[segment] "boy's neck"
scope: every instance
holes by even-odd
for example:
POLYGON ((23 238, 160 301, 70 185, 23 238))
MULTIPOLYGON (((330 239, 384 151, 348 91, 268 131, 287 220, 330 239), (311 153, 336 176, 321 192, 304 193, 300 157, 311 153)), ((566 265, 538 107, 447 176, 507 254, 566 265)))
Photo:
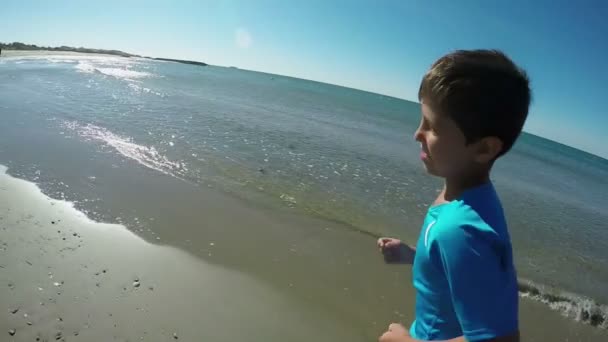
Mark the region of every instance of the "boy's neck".
POLYGON ((466 177, 462 177, 446 178, 444 183, 444 187, 436 202, 443 203, 452 201, 460 197, 463 193, 469 189, 482 185, 490 181, 489 170, 485 170, 472 174, 470 174, 466 177))

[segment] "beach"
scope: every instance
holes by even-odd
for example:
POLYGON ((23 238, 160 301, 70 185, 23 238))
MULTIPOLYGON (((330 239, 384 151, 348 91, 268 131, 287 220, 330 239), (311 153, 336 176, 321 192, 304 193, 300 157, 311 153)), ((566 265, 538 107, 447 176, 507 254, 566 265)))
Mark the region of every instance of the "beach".
MULTIPOLYGON (((387 265, 375 248, 373 239, 328 222, 317 222, 295 217, 278 217, 231 202, 206 206, 201 216, 214 215, 217 219, 220 208, 230 212, 213 223, 204 220, 205 226, 224 227, 221 233, 184 226, 154 233, 162 238, 149 243, 120 225, 95 223, 68 203, 47 197, 33 184, 3 174, 1 178, 2 280, 4 287, 2 302, 7 309, 1 328, 7 332, 15 331, 13 341, 29 341, 38 337, 51 340, 59 336, 69 340, 103 341, 111 337, 120 341, 136 340, 163 341, 174 339, 226 341, 246 338, 253 341, 281 340, 306 341, 374 341, 388 322, 397 321, 406 323, 413 319, 413 298, 409 265, 387 265), (259 228, 251 234, 251 226, 259 228)), ((602 332, 569 320, 535 302, 522 300, 521 317, 523 334, 527 341, 562 340, 563 336, 582 341, 602 340, 602 332)))
MULTIPOLYGON (((385 128, 403 119, 393 114, 409 108, 405 101, 330 88, 337 95, 328 96, 322 85, 227 68, 191 66, 104 56, 56 55, 49 60, 44 55, 1 62, 0 151, 0 163, 8 168, 0 174, 0 288, 0 306, 6 309, 0 327, 6 341, 58 340, 107 341, 233 340, 270 341, 375 341, 391 322, 412 323, 414 299, 410 264, 386 264, 374 244, 378 235, 393 234, 411 243, 416 239, 426 207, 439 186, 436 180, 428 180, 415 157, 415 148, 400 148, 410 127, 385 128), (264 89, 286 89, 283 95, 294 107, 265 100, 264 89), (366 95, 384 104, 376 120, 366 115, 379 105, 357 102, 366 95), (324 103, 334 105, 329 112, 324 103)), ((521 330, 525 341, 603 341, 607 330, 575 312, 530 298, 534 291, 520 297, 521 330)), ((561 264, 569 275, 575 267, 591 269, 588 273, 555 278, 550 253, 533 255, 533 246, 513 241, 525 278, 601 301, 603 269, 595 264, 561 264), (576 287, 576 278, 594 277, 588 287, 576 287), (533 265, 544 266, 538 273, 533 265)), ((507 209, 516 209, 523 196, 506 190, 507 209)), ((523 187, 506 176, 496 179, 498 189, 523 187)), ((536 151, 526 145, 508 161, 515 162, 536 151)), ((592 235, 603 226, 587 219, 592 235)), ((576 203, 568 203, 563 209, 577 213, 576 203)), ((602 249, 602 243, 589 245, 588 252, 602 249)), ((500 172, 505 175, 517 166, 505 165, 500 172)), ((553 187, 546 186, 536 192, 547 195, 553 187)), ((598 169, 595 158, 583 160, 598 169)), ((535 192, 526 192, 538 206, 535 192)), ((523 231, 513 239, 526 240, 523 231)), ((591 315, 602 307, 592 304, 591 315)))

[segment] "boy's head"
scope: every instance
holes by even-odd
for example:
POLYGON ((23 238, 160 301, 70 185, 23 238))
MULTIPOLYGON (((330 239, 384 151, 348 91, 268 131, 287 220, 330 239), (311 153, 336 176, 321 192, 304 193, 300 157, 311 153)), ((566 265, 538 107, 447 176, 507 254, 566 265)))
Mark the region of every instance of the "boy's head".
POLYGON ((529 80, 525 72, 517 66, 502 52, 494 50, 475 50, 467 51, 459 50, 444 56, 435 62, 423 78, 419 91, 419 99, 422 104, 422 120, 414 138, 421 143, 422 151, 421 156, 428 171, 433 174, 443 177, 465 176, 469 171, 489 169, 495 160, 510 149, 521 132, 528 113, 528 109, 531 99, 529 80))

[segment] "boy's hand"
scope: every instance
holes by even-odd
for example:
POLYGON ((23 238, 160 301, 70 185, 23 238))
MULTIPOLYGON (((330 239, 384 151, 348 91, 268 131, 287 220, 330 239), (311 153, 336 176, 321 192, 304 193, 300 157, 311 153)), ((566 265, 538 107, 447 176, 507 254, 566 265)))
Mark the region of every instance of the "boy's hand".
POLYGON ((392 264, 412 264, 414 259, 415 253, 415 249, 403 243, 399 239, 384 237, 378 238, 377 244, 379 248, 383 254, 385 262, 392 264))
POLYGON ((402 242, 398 239, 386 237, 380 237, 377 242, 378 246, 382 252, 400 247, 401 243, 402 242))
POLYGON ((408 331, 405 327, 400 324, 394 323, 389 325, 388 330, 379 337, 379 342, 406 342, 415 341, 411 337, 408 331))

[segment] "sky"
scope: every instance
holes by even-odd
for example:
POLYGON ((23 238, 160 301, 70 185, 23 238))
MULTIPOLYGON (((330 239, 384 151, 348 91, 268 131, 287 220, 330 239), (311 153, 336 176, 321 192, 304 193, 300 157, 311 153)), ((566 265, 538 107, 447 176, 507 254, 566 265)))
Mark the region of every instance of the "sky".
POLYGON ((420 80, 434 60, 455 49, 495 48, 503 51, 529 73, 534 97, 525 131, 532 133, 608 158, 608 19, 608 1, 488 1, 340 0, 274 1, 266 0, 162 1, 158 0, 52 1, 3 0, 0 6, 0 42, 19 42, 56 47, 62 45, 121 50, 147 56, 198 60, 214 65, 231 66, 336 84, 415 101, 420 80))

